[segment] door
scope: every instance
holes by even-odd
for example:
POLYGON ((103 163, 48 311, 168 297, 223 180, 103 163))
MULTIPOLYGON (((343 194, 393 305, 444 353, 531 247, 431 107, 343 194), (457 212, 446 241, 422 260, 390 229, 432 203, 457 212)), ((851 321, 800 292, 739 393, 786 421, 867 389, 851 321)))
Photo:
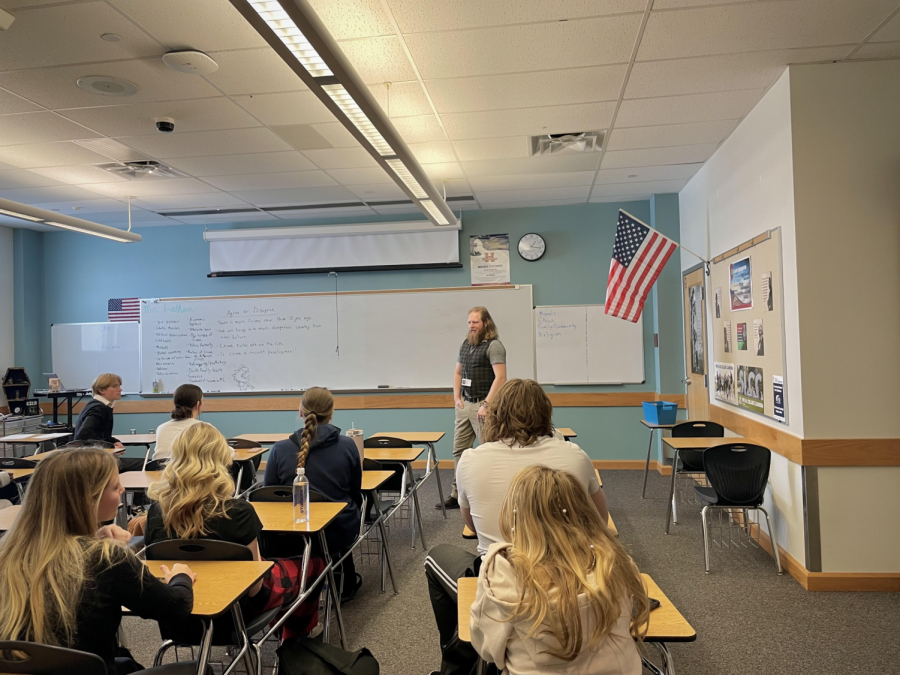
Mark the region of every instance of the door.
POLYGON ((688 420, 709 420, 709 411, 707 345, 707 328, 704 268, 701 264, 695 269, 683 274, 685 345, 686 376, 684 383, 686 387, 688 420))

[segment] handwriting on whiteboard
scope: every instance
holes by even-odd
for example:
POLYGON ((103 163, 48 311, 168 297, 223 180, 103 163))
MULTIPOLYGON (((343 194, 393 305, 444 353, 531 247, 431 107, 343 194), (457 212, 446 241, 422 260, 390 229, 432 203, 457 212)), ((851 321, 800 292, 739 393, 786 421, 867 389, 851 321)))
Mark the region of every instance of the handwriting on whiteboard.
POLYGON ((561 338, 578 330, 579 326, 575 323, 570 321, 568 322, 560 321, 555 310, 549 309, 538 310, 537 323, 537 337, 541 339, 553 340, 561 338))

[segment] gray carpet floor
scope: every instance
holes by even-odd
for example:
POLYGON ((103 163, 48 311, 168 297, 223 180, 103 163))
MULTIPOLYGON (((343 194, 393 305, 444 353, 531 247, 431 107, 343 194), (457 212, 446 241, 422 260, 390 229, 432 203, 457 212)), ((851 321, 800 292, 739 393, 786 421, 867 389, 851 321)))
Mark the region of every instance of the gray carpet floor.
MULTIPOLYGON (((686 505, 680 509, 680 520, 667 537, 663 531, 668 480, 651 471, 646 500, 640 500, 642 471, 607 471, 601 473, 608 502, 623 543, 643 572, 649 573, 698 632, 696 642, 670 645, 679 675, 755 675, 785 673, 804 675, 844 675, 858 673, 900 673, 900 664, 893 648, 900 633, 900 614, 895 593, 807 593, 790 575, 777 576, 773 559, 761 549, 713 550, 711 575, 704 574, 699 507, 686 505)), ((420 542, 411 550, 409 529, 395 522, 390 537, 399 595, 380 594, 378 558, 357 565, 366 583, 355 599, 343 608, 351 649, 367 646, 381 663, 381 672, 390 675, 426 675, 440 666, 440 653, 423 570, 424 553, 420 542)), ((474 542, 461 539, 462 522, 458 511, 450 511, 446 522, 433 506, 437 501, 436 483, 431 478, 420 491, 427 546, 450 543, 474 550, 474 542)), ((141 663, 150 666, 160 641, 155 623, 126 617, 124 627, 132 652, 141 663)), ((446 494, 451 476, 449 470, 441 472, 446 494)), ((273 649, 265 649, 265 664, 272 664, 273 649)), ((224 650, 215 649, 214 658, 223 658, 224 650)), ((335 631, 330 642, 338 643, 335 631)))

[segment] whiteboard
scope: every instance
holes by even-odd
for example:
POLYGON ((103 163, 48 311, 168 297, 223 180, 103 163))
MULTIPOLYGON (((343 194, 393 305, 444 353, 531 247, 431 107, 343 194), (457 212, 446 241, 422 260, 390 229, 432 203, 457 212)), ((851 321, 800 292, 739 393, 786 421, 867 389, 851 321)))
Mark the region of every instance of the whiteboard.
POLYGON ((537 374, 538 382, 548 384, 609 384, 642 383, 644 379, 643 329, 641 321, 634 323, 604 315, 604 305, 572 305, 568 306, 540 306, 535 308, 535 337, 537 374))
POLYGON ((295 391, 318 385, 337 390, 392 388, 450 388, 461 342, 466 338, 468 310, 474 306, 486 305, 494 319, 507 352, 508 377, 534 378, 534 344, 532 290, 528 285, 497 289, 441 289, 282 296, 252 296, 174 300, 141 300, 142 384, 144 393, 152 391, 156 380, 159 392, 170 392, 183 383, 195 383, 206 392, 295 391))
POLYGON ((123 380, 123 393, 130 394, 140 393, 140 331, 138 322, 52 324, 51 330, 52 371, 56 373, 66 388, 89 388, 97 375, 104 373, 117 373, 123 380))

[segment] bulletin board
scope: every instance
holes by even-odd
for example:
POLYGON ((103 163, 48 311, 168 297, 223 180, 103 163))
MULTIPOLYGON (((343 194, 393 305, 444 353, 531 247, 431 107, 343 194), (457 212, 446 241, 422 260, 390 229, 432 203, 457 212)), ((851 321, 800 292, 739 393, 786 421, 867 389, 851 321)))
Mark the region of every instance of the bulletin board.
POLYGON ((712 297, 713 345, 713 359, 711 378, 716 402, 732 405, 786 423, 787 415, 784 349, 784 327, 781 239, 781 228, 768 231, 714 258, 711 265, 708 294, 712 297))

